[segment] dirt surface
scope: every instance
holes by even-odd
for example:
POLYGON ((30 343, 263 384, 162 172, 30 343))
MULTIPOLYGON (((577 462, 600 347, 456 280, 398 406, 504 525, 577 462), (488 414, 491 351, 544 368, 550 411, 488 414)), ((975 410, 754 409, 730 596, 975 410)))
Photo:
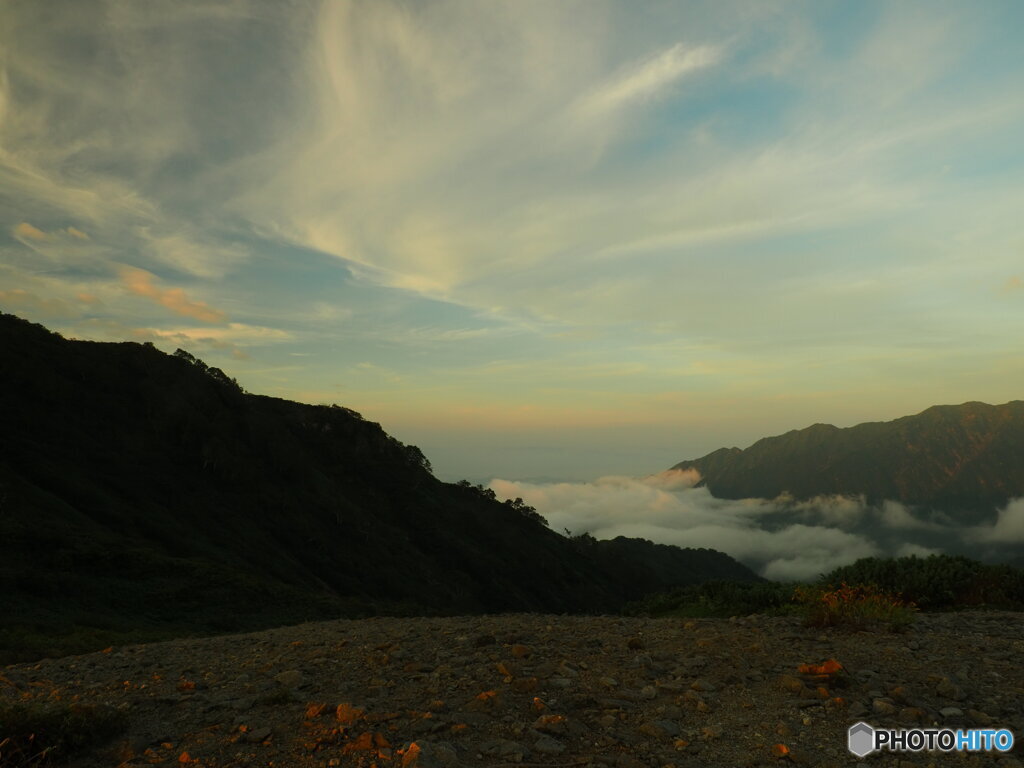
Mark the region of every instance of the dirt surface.
POLYGON ((467 766, 710 766, 975 765, 1020 766, 1024 740, 1024 613, 980 612, 920 616, 912 629, 902 634, 811 629, 795 618, 649 619, 523 615, 448 618, 341 620, 246 634, 114 648, 106 652, 3 668, 0 683, 1 698, 72 701, 116 707, 127 713, 128 732, 75 766, 398 766, 420 768, 467 766), (847 728, 860 719, 878 727, 1009 727, 1021 740, 1011 753, 876 753, 860 761, 847 752, 847 728))

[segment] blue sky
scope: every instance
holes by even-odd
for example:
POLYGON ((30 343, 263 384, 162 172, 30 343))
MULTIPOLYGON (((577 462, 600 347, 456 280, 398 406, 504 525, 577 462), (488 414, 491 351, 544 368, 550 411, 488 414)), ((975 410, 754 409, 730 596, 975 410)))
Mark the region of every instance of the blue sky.
POLYGON ((169 352, 180 346, 227 371, 253 392, 351 407, 426 451, 441 478, 587 479, 610 473, 643 475, 713 450, 821 421, 844 425, 914 413, 932 404, 1020 399, 1024 370, 1024 238, 1018 224, 1024 205, 1024 47, 1018 45, 1024 7, 1015 2, 386 2, 13 2, 0 6, 0 307, 78 338, 152 341, 169 352))

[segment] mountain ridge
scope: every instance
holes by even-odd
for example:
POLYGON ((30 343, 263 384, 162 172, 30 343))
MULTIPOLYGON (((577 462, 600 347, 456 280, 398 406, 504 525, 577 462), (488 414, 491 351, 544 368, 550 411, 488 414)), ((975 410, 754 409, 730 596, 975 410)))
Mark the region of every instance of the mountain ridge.
POLYGON ((0 634, 24 631, 60 632, 78 627, 179 633, 249 629, 339 616, 476 613, 511 611, 606 612, 641 594, 704 578, 759 579, 749 569, 715 550, 681 550, 648 566, 643 556, 615 555, 629 562, 628 572, 617 573, 602 548, 591 550, 548 529, 536 511, 518 502, 500 502, 483 487, 438 481, 419 448, 405 445, 347 407, 307 405, 244 392, 230 377, 181 350, 170 356, 147 344, 71 341, 16 316, 0 314, 0 352, 5 365, 0 387, 0 587, 8 609, 0 612, 0 634))
POLYGON ((774 498, 787 493, 799 500, 828 495, 864 496, 871 503, 888 499, 915 506, 980 513, 992 510, 1024 494, 1024 401, 1015 400, 998 406, 972 400, 959 405, 934 405, 916 414, 887 421, 868 422, 845 428, 821 423, 758 440, 745 449, 723 447, 702 457, 677 463, 672 469, 697 469, 703 485, 720 498, 774 498))

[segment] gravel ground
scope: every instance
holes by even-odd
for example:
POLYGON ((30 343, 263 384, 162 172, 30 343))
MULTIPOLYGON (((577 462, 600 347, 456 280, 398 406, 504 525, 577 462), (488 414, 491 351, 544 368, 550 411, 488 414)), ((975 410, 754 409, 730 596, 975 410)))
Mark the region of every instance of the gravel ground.
POLYGON ((107 652, 5 667, 0 675, 0 698, 80 701, 122 709, 128 717, 128 732, 104 750, 77 762, 77 766, 195 765, 200 766, 401 766, 405 768, 453 768, 457 766, 611 766, 629 768, 676 766, 992 766, 1020 768, 1024 747, 1024 613, 982 612, 921 615, 912 629, 902 634, 810 629, 794 618, 761 617, 701 620, 514 615, 480 617, 340 620, 245 634, 113 648, 107 652), (1007 727, 1022 739, 1011 753, 877 753, 859 761, 846 750, 846 729, 859 719, 880 727, 1007 727), (838 660, 817 673, 800 665, 819 665, 838 660))

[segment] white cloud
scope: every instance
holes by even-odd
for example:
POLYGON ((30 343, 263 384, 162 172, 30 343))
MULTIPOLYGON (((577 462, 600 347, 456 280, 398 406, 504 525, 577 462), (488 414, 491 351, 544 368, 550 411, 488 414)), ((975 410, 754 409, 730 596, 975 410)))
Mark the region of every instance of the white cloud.
POLYGON ((721 47, 713 45, 688 46, 682 43, 678 43, 632 66, 611 81, 600 85, 581 102, 579 110, 591 118, 599 118, 613 111, 627 107, 633 102, 644 101, 659 95, 686 75, 717 64, 722 56, 721 47))
POLYGON ((258 343, 273 343, 287 341, 294 338, 292 334, 282 329, 232 322, 220 327, 149 329, 150 333, 159 338, 180 342, 195 342, 212 341, 258 343))
POLYGON ((705 547, 728 553, 767 578, 778 580, 808 580, 865 557, 923 555, 947 551, 964 540, 1009 543, 1024 541, 1024 499, 1014 501, 1001 511, 995 524, 970 528, 950 522, 923 521, 904 505, 891 501, 869 506, 863 498, 824 497, 798 502, 784 495, 776 499, 721 499, 713 497, 705 487, 693 487, 700 477, 693 471, 671 471, 643 478, 609 476, 587 483, 530 483, 494 479, 489 485, 501 499, 520 497, 546 517, 554 531, 587 532, 601 540, 619 536, 638 537, 683 547, 705 547), (905 539, 911 531, 916 541, 905 539))
POLYGON ((601 539, 623 536, 644 538, 660 543, 717 549, 745 562, 771 579, 809 579, 860 558, 879 554, 880 548, 866 537, 824 524, 791 523, 775 529, 764 525, 765 518, 786 507, 764 499, 723 500, 715 498, 704 488, 691 487, 698 478, 694 472, 671 471, 644 478, 607 476, 590 483, 535 484, 494 479, 489 485, 500 498, 520 497, 546 517, 554 530, 568 529, 574 533, 587 532, 601 539))
POLYGON ((182 272, 200 277, 219 278, 232 271, 249 256, 246 249, 238 243, 224 243, 204 242, 179 230, 173 234, 156 234, 148 227, 141 227, 138 232, 145 246, 153 256, 154 260, 182 272))
POLYGON ((994 524, 990 526, 979 526, 970 532, 972 539, 980 542, 1014 544, 1024 543, 1024 498, 1010 500, 1005 507, 998 511, 997 518, 994 524))

